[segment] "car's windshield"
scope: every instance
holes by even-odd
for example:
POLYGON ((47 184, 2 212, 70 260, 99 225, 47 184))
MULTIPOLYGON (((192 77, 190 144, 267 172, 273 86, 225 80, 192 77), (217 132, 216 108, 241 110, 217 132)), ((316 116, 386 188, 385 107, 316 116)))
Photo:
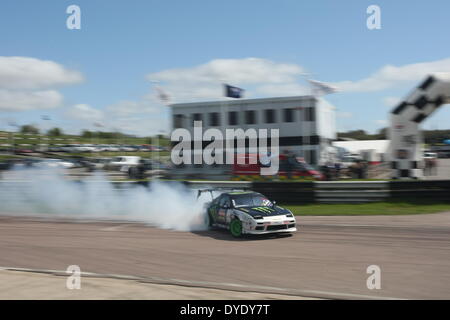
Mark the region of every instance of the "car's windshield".
POLYGON ((271 201, 267 199, 267 198, 260 194, 250 193, 245 194, 233 195, 232 196, 232 200, 235 207, 257 206, 272 206, 272 205, 271 201))

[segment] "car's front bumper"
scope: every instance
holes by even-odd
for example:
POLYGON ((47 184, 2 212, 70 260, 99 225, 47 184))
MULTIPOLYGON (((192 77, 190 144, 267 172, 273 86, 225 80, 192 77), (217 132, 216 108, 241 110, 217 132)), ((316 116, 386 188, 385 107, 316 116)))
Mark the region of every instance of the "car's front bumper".
POLYGON ((249 229, 244 231, 243 233, 248 234, 262 234, 281 233, 290 233, 298 231, 296 226, 294 227, 284 229, 272 230, 267 230, 266 228, 262 230, 249 229))

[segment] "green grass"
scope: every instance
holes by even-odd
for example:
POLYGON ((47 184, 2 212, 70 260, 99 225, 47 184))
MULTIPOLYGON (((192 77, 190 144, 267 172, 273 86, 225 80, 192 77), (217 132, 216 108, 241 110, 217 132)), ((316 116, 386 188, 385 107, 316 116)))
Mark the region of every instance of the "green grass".
MULTIPOLYGON (((13 135, 15 144, 26 144, 35 145, 39 143, 47 143, 51 145, 62 144, 113 144, 136 145, 149 144, 149 139, 152 137, 125 137, 121 136, 112 138, 99 138, 95 137, 91 138, 84 137, 77 135, 70 135, 64 134, 60 136, 54 136, 30 134, 30 135, 15 132, 13 135)), ((4 137, 8 139, 0 139, 6 143, 10 143, 10 132, 0 131, 0 137, 4 137)), ((159 144, 162 146, 169 146, 170 142, 168 138, 159 139, 159 144)), ((157 142, 153 138, 152 143, 157 142)))
POLYGON ((4 154, 6 155, 0 155, 0 160, 4 160, 17 159, 21 159, 25 158, 20 156, 14 155, 8 155, 4 154))
POLYGON ((423 214, 450 211, 450 203, 415 202, 378 202, 376 203, 352 204, 315 204, 293 205, 286 205, 284 207, 292 211, 297 216, 355 216, 398 215, 404 215, 423 214))

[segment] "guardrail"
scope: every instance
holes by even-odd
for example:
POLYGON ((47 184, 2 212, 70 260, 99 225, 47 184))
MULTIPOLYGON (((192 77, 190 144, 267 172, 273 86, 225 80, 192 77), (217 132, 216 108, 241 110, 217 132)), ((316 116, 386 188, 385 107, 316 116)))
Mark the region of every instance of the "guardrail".
MULTIPOLYGON (((188 187, 196 189, 205 188, 226 188, 247 189, 262 193, 272 200, 285 204, 326 203, 364 203, 382 201, 429 201, 450 202, 450 180, 440 180, 438 181, 362 181, 342 182, 338 181, 328 182, 271 182, 237 181, 165 181, 161 183, 174 184, 183 184, 188 187)), ((30 182, 22 181, 0 181, 0 204, 9 198, 11 193, 25 201, 33 191, 30 182)), ((96 195, 101 196, 101 190, 111 184, 117 189, 129 189, 140 185, 151 189, 153 182, 149 181, 134 182, 130 181, 121 181, 101 182, 89 181, 89 185, 95 184, 95 188, 99 191, 96 195)), ((83 184, 82 180, 72 182, 83 184)))
POLYGON ((316 202, 325 203, 364 203, 382 201, 390 197, 389 183, 382 181, 346 182, 332 181, 330 182, 315 182, 315 194, 316 202))
POLYGON ((401 201, 408 200, 412 199, 441 201, 446 202, 450 202, 450 180, 426 180, 424 181, 393 181, 389 182, 390 194, 390 199, 401 201))

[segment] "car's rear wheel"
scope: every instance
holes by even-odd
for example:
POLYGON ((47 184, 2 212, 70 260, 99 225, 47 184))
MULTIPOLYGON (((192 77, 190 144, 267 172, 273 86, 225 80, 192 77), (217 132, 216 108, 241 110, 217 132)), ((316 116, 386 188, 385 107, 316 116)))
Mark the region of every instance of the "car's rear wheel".
POLYGON ((232 220, 230 224, 230 231, 233 237, 241 237, 242 233, 242 222, 238 219, 236 218, 232 220))

